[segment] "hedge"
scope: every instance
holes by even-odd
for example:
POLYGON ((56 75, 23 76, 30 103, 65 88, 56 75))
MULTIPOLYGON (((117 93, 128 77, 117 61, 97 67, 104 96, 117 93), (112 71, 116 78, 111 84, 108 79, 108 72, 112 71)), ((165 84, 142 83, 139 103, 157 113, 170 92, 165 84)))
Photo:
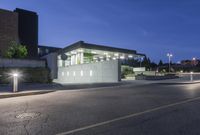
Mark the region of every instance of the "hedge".
POLYGON ((33 83, 51 83, 52 81, 50 77, 50 70, 47 68, 0 68, 0 84, 10 83, 12 80, 10 76, 10 72, 11 74, 14 70, 15 71, 19 72, 21 76, 20 75, 19 80, 20 82, 33 83))

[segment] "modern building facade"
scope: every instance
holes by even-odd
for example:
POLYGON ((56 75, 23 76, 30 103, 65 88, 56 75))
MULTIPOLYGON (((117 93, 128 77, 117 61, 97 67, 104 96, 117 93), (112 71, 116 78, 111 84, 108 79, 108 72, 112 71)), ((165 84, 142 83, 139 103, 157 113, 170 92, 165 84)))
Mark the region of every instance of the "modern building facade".
POLYGON ((86 43, 82 41, 79 41, 67 47, 66 47, 59 51, 58 56, 58 67, 65 67, 73 65, 100 62, 104 61, 117 60, 123 61, 124 60, 136 58, 145 56, 142 54, 138 54, 135 50, 131 50, 119 48, 111 47, 103 45, 98 45, 94 44, 86 43))
POLYGON ((137 53, 137 52, 138 51, 119 48, 111 47, 103 45, 99 45, 87 43, 80 41, 71 45, 60 50, 56 53, 50 58, 46 57, 51 61, 47 63, 51 63, 49 68, 52 69, 53 74, 52 74, 55 81, 55 82, 64 83, 89 83, 110 82, 117 82, 121 80, 121 64, 124 60, 133 59, 141 57, 144 57, 145 55, 137 53), (54 60, 54 64, 52 64, 52 60, 54 60), (57 65, 56 67, 54 66, 57 65))

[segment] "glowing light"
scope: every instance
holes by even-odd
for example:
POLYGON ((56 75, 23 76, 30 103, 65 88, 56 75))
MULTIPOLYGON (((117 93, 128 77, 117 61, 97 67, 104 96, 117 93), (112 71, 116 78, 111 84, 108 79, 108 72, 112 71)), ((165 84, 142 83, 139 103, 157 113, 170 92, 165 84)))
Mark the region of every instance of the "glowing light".
POLYGON ((90 71, 90 76, 94 75, 93 74, 93 71, 91 69, 90 71))
POLYGON ((173 57, 173 54, 169 53, 167 53, 168 58, 169 57, 173 57))
POLYGON ((76 76, 76 72, 74 70, 73 75, 74 76, 76 76))
POLYGON ((124 56, 120 56, 120 59, 125 59, 125 57, 124 56))
POLYGON ((114 56, 119 56, 119 54, 117 53, 115 53, 114 56))
POLYGON ((132 55, 128 55, 129 58, 133 58, 133 56, 132 55))
POLYGON ((106 56, 109 58, 112 56, 108 55, 106 56))
POLYGON ((83 75, 83 73, 82 69, 80 73, 81 75, 82 77, 83 75))
POLYGON ((96 54, 98 53, 95 51, 91 51, 91 53, 96 54))
POLYGON ((18 77, 20 75, 17 73, 13 73, 14 78, 15 77, 18 77))

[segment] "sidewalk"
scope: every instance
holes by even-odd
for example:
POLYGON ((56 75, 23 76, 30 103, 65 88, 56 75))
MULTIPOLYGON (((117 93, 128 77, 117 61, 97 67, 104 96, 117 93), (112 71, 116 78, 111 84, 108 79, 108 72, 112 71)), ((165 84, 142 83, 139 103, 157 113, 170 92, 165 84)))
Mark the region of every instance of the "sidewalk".
POLYGON ((15 97, 24 96, 36 95, 50 93, 51 92, 55 92, 52 90, 36 90, 32 91, 22 91, 14 93, 12 92, 0 92, 0 99, 7 98, 15 97))
POLYGON ((20 84, 18 90, 19 88, 19 91, 15 93, 12 92, 12 85, 0 85, 0 99, 3 98, 15 97, 22 96, 35 95, 48 93, 53 92, 59 90, 79 90, 84 89, 99 88, 108 87, 119 86, 128 84, 132 84, 130 82, 126 82, 122 81, 123 82, 113 83, 100 83, 76 84, 58 84, 54 83, 50 84, 20 84))

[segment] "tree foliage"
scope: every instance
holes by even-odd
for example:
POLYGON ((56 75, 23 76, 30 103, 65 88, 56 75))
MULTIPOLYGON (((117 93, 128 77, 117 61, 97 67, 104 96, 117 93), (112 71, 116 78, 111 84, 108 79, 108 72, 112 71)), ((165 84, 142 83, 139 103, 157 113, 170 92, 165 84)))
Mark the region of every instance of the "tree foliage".
POLYGON ((158 65, 161 66, 163 66, 163 62, 164 61, 160 60, 158 65))
POLYGON ((6 53, 5 57, 8 58, 26 58, 28 54, 27 48, 24 46, 15 42, 11 42, 11 44, 6 53))

